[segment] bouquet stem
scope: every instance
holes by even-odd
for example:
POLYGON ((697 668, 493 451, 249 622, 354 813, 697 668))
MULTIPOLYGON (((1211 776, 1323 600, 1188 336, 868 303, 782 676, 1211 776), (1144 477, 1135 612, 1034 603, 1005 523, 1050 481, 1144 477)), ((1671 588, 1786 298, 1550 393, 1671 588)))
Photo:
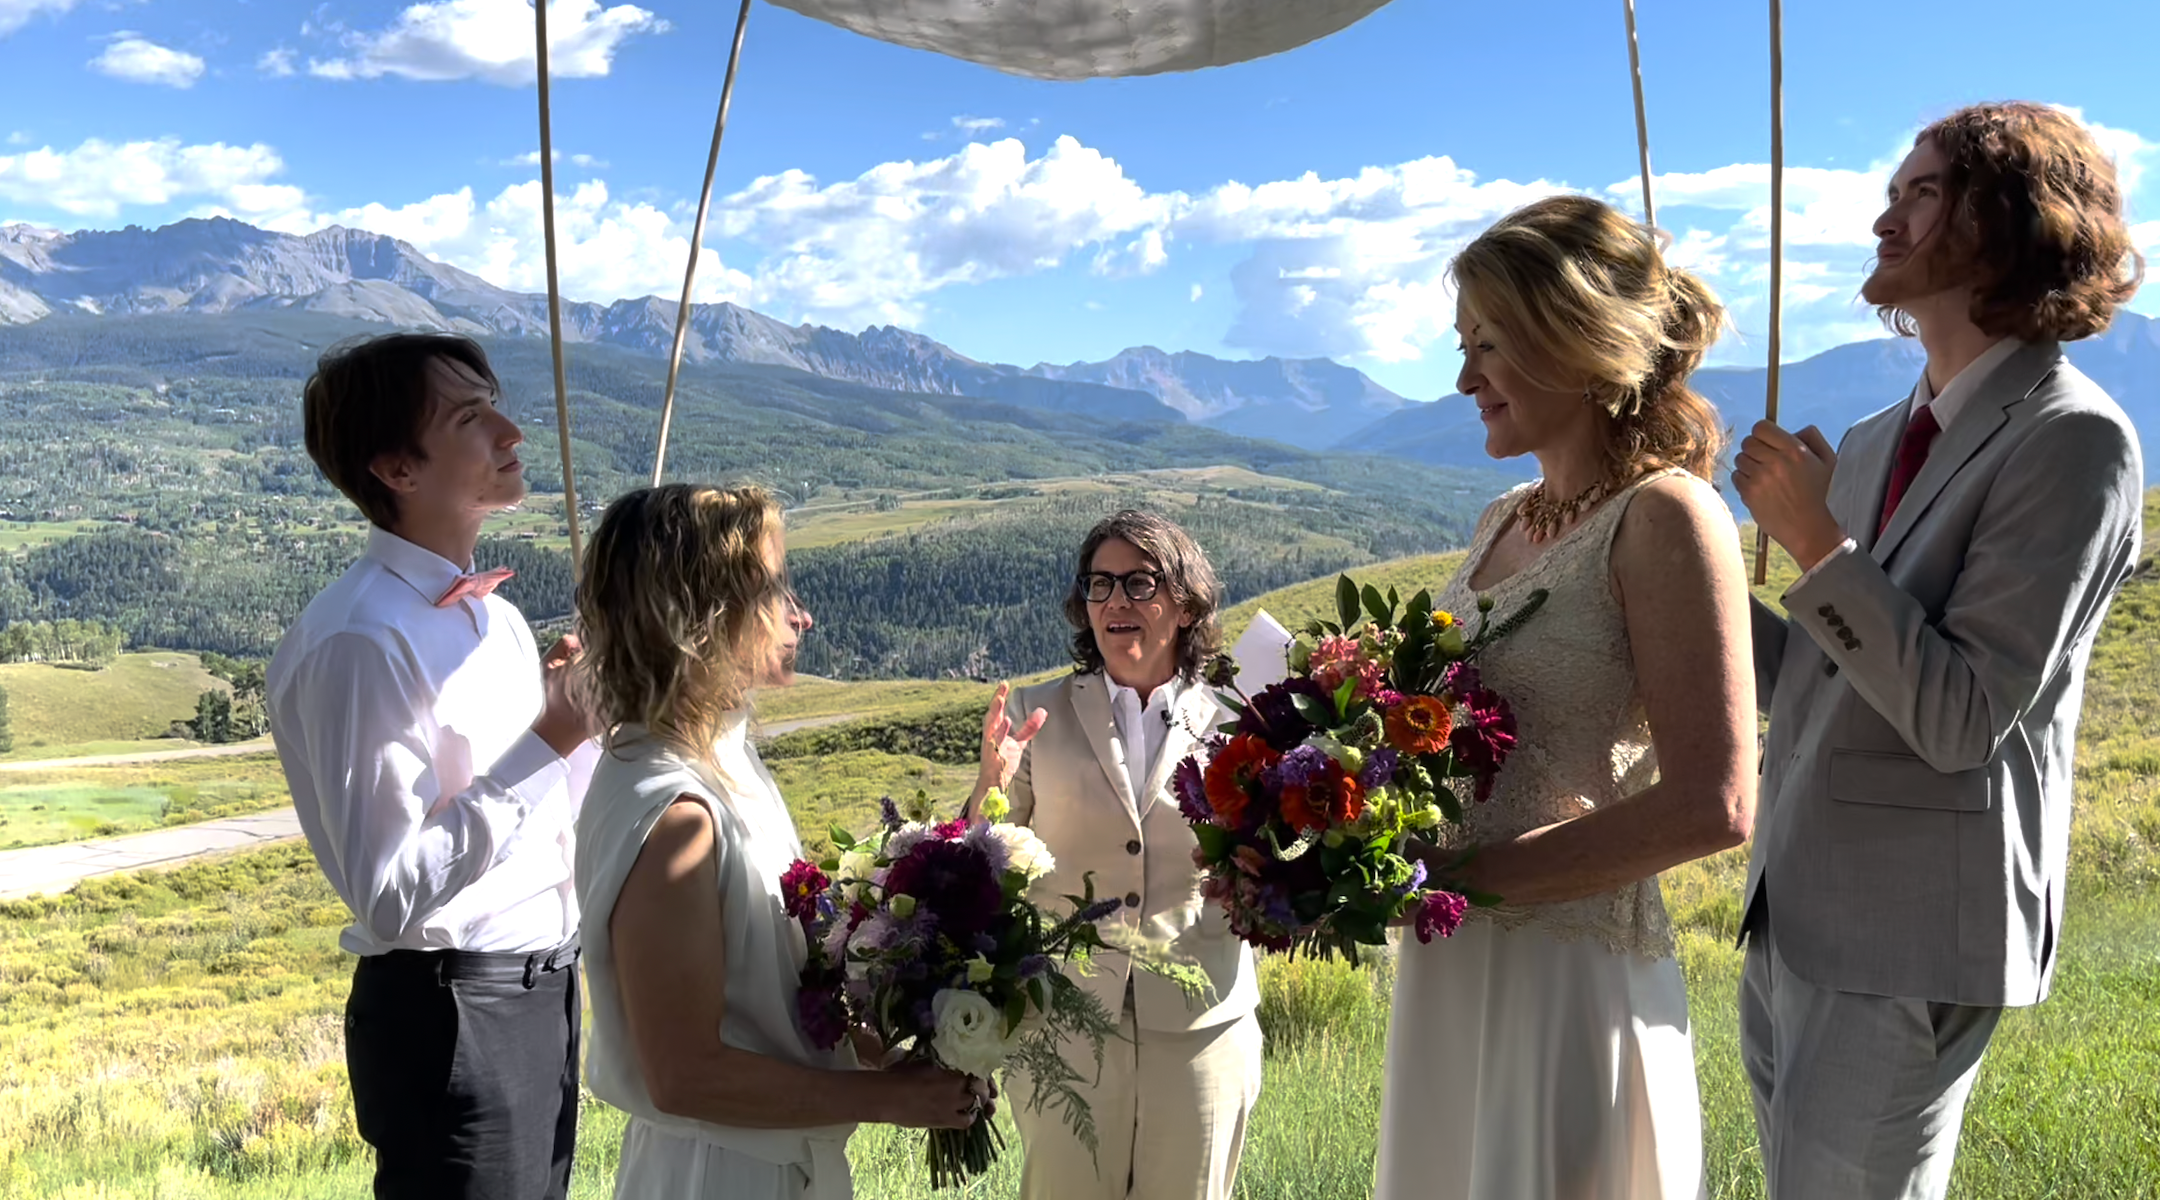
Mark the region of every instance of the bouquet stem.
POLYGON ((966 1129, 933 1129, 928 1132, 926 1155, 933 1189, 959 1186, 987 1171, 1003 1148, 1003 1138, 988 1116, 980 1116, 966 1129))

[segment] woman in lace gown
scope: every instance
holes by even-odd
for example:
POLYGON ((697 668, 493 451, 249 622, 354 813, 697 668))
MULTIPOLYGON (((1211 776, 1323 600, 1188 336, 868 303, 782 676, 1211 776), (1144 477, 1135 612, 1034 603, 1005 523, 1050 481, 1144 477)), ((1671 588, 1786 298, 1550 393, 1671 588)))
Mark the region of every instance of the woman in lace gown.
POLYGON ((858 1069, 851 1050, 822 1051, 802 1033, 796 1011, 797 980, 807 952, 801 926, 786 914, 778 879, 801 850, 789 811, 747 737, 749 688, 792 683, 795 645, 811 622, 786 588, 779 506, 762 489, 676 485, 634 491, 613 503, 593 534, 577 604, 588 647, 584 665, 606 729, 604 753, 579 815, 576 878, 592 1019, 588 1075, 595 1095, 629 1114, 614 1193, 626 1200, 846 1200, 852 1193, 845 1143, 856 1121, 964 1128, 987 1097, 987 1086, 927 1063, 882 1072, 858 1069))
POLYGON ((1683 981, 1656 877, 1660 870, 1743 843, 1751 829, 1755 776, 1755 728, 1743 571, 1734 521, 1707 481, 1724 442, 1718 414, 1685 383, 1715 338, 1723 313, 1699 280, 1664 265, 1652 232, 1595 199, 1554 196, 1511 214, 1467 247, 1452 266, 1465 359, 1459 388, 1479 405, 1491 456, 1535 455, 1544 478, 1503 495, 1482 516, 1471 551, 1437 605, 1462 615, 1487 598, 1505 615, 1538 588, 1550 596, 1539 614, 1476 661, 1485 683, 1512 701, 1519 741, 1492 794, 1425 856, 1432 869, 1504 898, 1498 909, 1477 909, 1454 938, 1402 945, 1393 1000, 1378 1165, 1379 1200, 1691 1200, 1703 1192, 1700 1111, 1683 981))

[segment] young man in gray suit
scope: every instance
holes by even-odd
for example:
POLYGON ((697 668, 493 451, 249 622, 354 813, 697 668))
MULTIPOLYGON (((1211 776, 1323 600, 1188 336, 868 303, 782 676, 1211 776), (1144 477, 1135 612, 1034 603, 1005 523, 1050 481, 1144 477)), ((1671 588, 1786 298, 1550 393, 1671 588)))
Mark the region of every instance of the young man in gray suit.
POLYGON ((1912 397, 1855 425, 1834 454, 1820 432, 1759 424, 1736 457, 1734 485, 1758 522, 1806 571, 1782 598, 1789 620, 1757 602, 1754 625, 1759 694, 1771 717, 1742 927, 1748 953, 1741 993, 1743 1047, 1772 1200, 1942 1197, 1966 1100, 2002 1010, 2046 997, 2061 927, 2073 788, 2074 735, 2093 638, 2140 551, 2142 466, 2135 432, 2120 407, 2065 359, 2060 344, 2101 332, 2142 278, 2113 164, 2075 119, 2045 105, 2003 102, 1964 109, 1923 130, 1889 186, 1875 268, 1862 293, 1900 334, 1919 337, 1928 359, 1912 397))

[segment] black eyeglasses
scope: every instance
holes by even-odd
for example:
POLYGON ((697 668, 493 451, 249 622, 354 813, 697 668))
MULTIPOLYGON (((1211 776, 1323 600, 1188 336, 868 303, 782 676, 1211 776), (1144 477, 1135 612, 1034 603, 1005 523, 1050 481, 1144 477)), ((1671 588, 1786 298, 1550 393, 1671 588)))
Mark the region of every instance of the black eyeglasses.
POLYGON ((1147 570, 1138 570, 1119 574, 1100 572, 1083 573, 1077 577, 1077 584, 1087 602, 1100 603, 1110 600, 1114 587, 1122 587, 1126 598, 1135 603, 1144 602, 1152 598, 1158 590, 1161 582, 1157 573, 1147 570))

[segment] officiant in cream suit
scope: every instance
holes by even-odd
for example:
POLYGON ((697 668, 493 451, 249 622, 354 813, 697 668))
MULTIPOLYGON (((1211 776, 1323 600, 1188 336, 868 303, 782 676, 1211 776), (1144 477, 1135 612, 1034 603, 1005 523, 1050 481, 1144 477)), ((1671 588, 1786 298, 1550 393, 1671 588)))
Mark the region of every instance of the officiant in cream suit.
POLYGON ((1835 455, 1819 433, 1759 425, 1736 459, 1734 483, 1760 524, 1807 571, 1782 599, 1789 618, 1757 608, 1755 658, 1770 722, 1742 930, 1748 946, 1741 1000, 1742 1036, 1771 1200, 1927 1200, 1945 1195, 1964 1105, 2002 1010, 2046 997, 2062 930, 2077 723, 2087 662, 2108 606, 2138 560, 2142 471, 2137 436, 2122 409, 2065 358, 2060 343, 2097 334, 2135 290, 2139 272, 2113 165, 2076 119, 2047 105, 2016 103, 1969 107, 1925 129, 1891 182, 1865 298, 1926 349, 1927 367, 1912 396, 1854 426, 1835 455))
MULTIPOLYGON (((1183 529, 1155 514, 1126 510, 1097 523, 1082 543, 1063 609, 1074 630, 1074 673, 1010 694, 1002 686, 984 722, 983 767, 971 813, 988 787, 1002 781, 1011 798, 1011 820, 1032 827, 1056 859, 1055 869, 1035 888, 1034 900, 1059 912, 1091 872, 1097 896, 1124 902, 1100 927, 1111 944, 1135 944, 1206 972, 1212 993, 1200 998, 1117 952, 1098 955, 1094 971, 1078 981, 1121 1017, 1122 1040, 1107 1041, 1099 1081, 1081 1085, 1097 1127, 1100 1151, 1090 1153, 1051 1105, 1031 1113, 1024 1077, 1014 1077, 1013 1111, 1026 1154, 1021 1193, 1026 1200, 1228 1200, 1262 1075, 1254 959, 1216 904, 1201 897, 1192 835, 1170 790, 1172 771, 1226 715, 1198 674, 1218 648, 1219 584, 1203 552, 1183 529)), ((1097 1079, 1090 1048, 1068 1049, 1083 1076, 1097 1079)))

